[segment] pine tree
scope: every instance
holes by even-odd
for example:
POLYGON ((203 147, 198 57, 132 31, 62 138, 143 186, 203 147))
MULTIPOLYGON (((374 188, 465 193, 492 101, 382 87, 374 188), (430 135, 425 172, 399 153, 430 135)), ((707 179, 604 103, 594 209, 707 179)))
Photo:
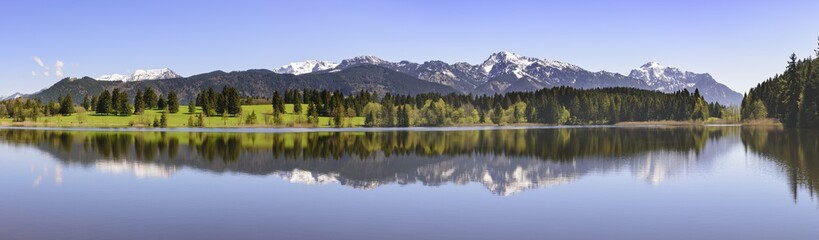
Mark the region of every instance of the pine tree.
POLYGON ((294 113, 297 115, 301 115, 302 111, 302 99, 297 90, 294 95, 294 113))
POLYGON ((494 123, 499 126, 502 125, 503 109, 502 109, 500 104, 495 104, 495 106, 493 110, 493 114, 492 119, 493 123, 494 123))
POLYGON ((60 103, 60 108, 59 113, 65 116, 71 115, 75 112, 74 109, 74 103, 70 94, 69 94, 62 98, 62 99, 60 103))
POLYGON ((151 87, 146 87, 145 89, 143 98, 146 110, 147 109, 156 109, 158 106, 158 97, 157 95, 151 87))
POLYGON ((120 113, 121 108, 119 106, 120 101, 119 99, 121 95, 120 94, 120 89, 115 87, 111 94, 111 106, 112 108, 110 112, 111 113, 115 115, 119 115, 120 113))
POLYGON ((333 124, 334 122, 335 127, 339 128, 343 126, 343 121, 345 113, 345 111, 343 107, 342 106, 338 106, 334 111, 333 124))
POLYGON ((168 93, 167 106, 170 113, 177 113, 179 110, 179 100, 175 91, 172 90, 168 93))
POLYGON ((100 95, 98 98, 97 102, 96 111, 97 114, 107 114, 111 113, 112 109, 112 98, 111 94, 108 90, 104 90, 100 95))
POLYGON ((231 87, 225 90, 224 96, 226 105, 226 112, 234 116, 241 113, 242 109, 241 108, 241 100, 238 91, 238 89, 231 87))
POLYGON ((308 106, 308 122, 312 124, 318 124, 319 120, 319 116, 317 107, 315 106, 317 105, 312 102, 310 102, 308 106))
POLYGON ((98 99, 98 95, 95 95, 91 97, 91 102, 89 111, 95 111, 95 110, 97 106, 98 99))
POLYGON ((92 106, 90 98, 88 94, 86 94, 83 99, 82 105, 83 107, 86 111, 91 111, 92 106))
POLYGON ((783 124, 786 126, 793 127, 797 125, 798 121, 799 108, 801 89, 801 85, 798 73, 797 64, 797 58, 795 54, 792 54, 788 63, 783 89, 783 100, 785 113, 783 117, 783 124))
POLYGON ((118 114, 125 115, 131 115, 132 112, 131 107, 129 103, 129 99, 127 93, 123 91, 120 91, 116 106, 118 113, 118 114))
POLYGON ((144 112, 145 108, 145 106, 143 94, 142 92, 138 90, 135 96, 134 101, 134 114, 141 114, 144 112))
POLYGON ((157 101, 157 109, 160 110, 166 110, 167 108, 167 102, 163 96, 159 96, 158 100, 157 101))
POLYGON ((275 91, 272 97, 272 102, 274 110, 280 112, 280 113, 284 113, 284 102, 278 91, 275 91))

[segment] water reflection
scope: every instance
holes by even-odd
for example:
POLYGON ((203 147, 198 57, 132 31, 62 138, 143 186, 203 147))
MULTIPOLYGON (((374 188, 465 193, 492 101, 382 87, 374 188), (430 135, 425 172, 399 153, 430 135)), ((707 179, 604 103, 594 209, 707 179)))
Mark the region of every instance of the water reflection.
POLYGON ((742 141, 746 148, 750 153, 755 154, 776 164, 781 172, 785 174, 793 195, 794 201, 798 199, 799 188, 806 189, 812 198, 819 189, 819 133, 811 130, 799 130, 765 127, 749 127, 743 129, 741 136, 742 141))
POLYGON ((277 175, 290 182, 309 184, 335 183, 362 189, 370 189, 386 184, 406 184, 419 183, 430 186, 452 183, 457 184, 480 183, 496 195, 510 195, 524 190, 568 183, 589 174, 621 170, 628 170, 637 178, 652 184, 658 184, 676 175, 685 174, 690 168, 705 169, 732 143, 723 137, 739 135, 739 128, 582 128, 423 132, 402 131, 384 132, 318 132, 262 134, 243 133, 115 132, 90 132, 15 130, 0 130, 0 141, 18 146, 32 146, 50 154, 66 165, 79 165, 108 173, 129 173, 141 178, 168 178, 183 167, 218 173, 233 172, 257 175, 277 175))

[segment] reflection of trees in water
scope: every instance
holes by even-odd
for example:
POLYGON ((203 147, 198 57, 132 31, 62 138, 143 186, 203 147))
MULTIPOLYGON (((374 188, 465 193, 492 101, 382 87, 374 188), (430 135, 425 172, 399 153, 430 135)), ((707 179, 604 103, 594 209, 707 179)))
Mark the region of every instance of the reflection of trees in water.
MULTIPOLYGON (((217 133, 189 133, 71 132, 16 130, 0 130, 1 141, 36 146, 68 163, 92 164, 96 161, 142 162, 176 169, 181 166, 216 172, 239 172, 251 174, 277 174, 295 182, 313 183, 320 182, 336 182, 355 187, 370 188, 387 183, 405 184, 419 181, 426 185, 438 185, 449 183, 479 182, 496 194, 508 195, 522 190, 569 182, 591 172, 604 172, 630 165, 635 175, 652 183, 657 183, 699 160, 698 156, 708 149, 709 140, 716 140, 727 134, 736 134, 737 128, 559 128, 552 129, 488 130, 484 131, 372 132, 321 132, 265 134, 217 133)), ((155 169, 154 165, 116 164, 106 162, 106 168, 116 169, 134 166, 144 169, 155 169)), ((141 173, 146 176, 167 174, 166 172, 150 170, 158 173, 141 173)))
POLYGON ((780 167, 782 172, 787 174, 788 179, 794 199, 796 201, 798 192, 800 186, 805 188, 812 197, 819 189, 819 133, 811 130, 802 130, 775 128, 758 127, 752 127, 748 128, 743 128, 741 138, 744 145, 754 153, 772 161, 780 167))
POLYGON ((312 160, 310 159, 337 159, 348 156, 366 159, 383 154, 386 158, 395 155, 438 156, 479 155, 497 155, 540 158, 544 160, 569 161, 582 156, 621 156, 657 150, 676 152, 701 151, 708 138, 718 138, 725 134, 724 129, 694 128, 561 128, 557 129, 532 129, 471 131, 387 132, 320 132, 275 134, 203 133, 177 134, 170 133, 94 132, 39 131, 31 130, 2 130, 3 139, 8 142, 43 145, 60 148, 64 152, 72 150, 73 144, 82 144, 83 151, 97 153, 101 158, 114 159, 125 158, 130 151, 134 153, 128 160, 153 161, 162 153, 175 158, 183 144, 192 149, 202 158, 209 161, 220 160, 227 162, 237 161, 245 152, 269 152, 273 158, 312 160))

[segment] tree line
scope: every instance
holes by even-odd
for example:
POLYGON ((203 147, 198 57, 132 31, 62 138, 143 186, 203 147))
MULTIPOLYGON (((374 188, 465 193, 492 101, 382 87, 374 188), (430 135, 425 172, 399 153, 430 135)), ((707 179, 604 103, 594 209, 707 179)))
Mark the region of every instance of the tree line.
POLYGON ((414 95, 394 95, 387 93, 383 96, 363 90, 357 94, 346 96, 340 91, 316 90, 286 90, 283 95, 276 91, 270 99, 274 117, 284 112, 284 104, 294 104, 293 112, 298 116, 307 115, 307 123, 315 123, 319 117, 330 117, 332 124, 339 127, 344 126, 350 117, 365 117, 365 126, 373 127, 443 126, 477 124, 495 124, 500 125, 525 123, 560 124, 606 124, 627 121, 651 121, 656 120, 703 121, 711 117, 721 117, 726 110, 726 106, 716 103, 707 103, 697 90, 692 93, 686 90, 669 94, 653 91, 625 88, 579 89, 568 87, 558 87, 532 92, 513 92, 502 94, 474 96, 475 95, 429 93, 414 95), (307 105, 306 113, 301 105, 307 105))
MULTIPOLYGON (((558 87, 530 92, 512 92, 503 94, 487 95, 425 93, 412 96, 386 93, 382 96, 373 92, 363 91, 349 96, 338 90, 293 89, 285 91, 281 94, 277 91, 270 97, 255 97, 245 96, 234 87, 226 86, 218 92, 212 88, 203 91, 188 102, 191 126, 203 127, 205 116, 246 117, 246 124, 256 124, 257 112, 242 115, 242 104, 271 104, 270 112, 260 114, 269 119, 266 124, 281 125, 286 104, 292 104, 296 121, 317 125, 320 117, 329 117, 332 125, 339 127, 350 126, 352 117, 363 117, 365 126, 372 127, 444 126, 480 124, 492 124, 499 125, 528 123, 560 125, 565 124, 606 124, 628 121, 655 121, 660 120, 703 121, 711 117, 721 117, 727 108, 717 103, 707 103, 697 89, 693 93, 686 90, 672 93, 626 88, 577 89, 569 87, 558 87), (201 109, 201 113, 196 115, 197 107, 201 109)), ((132 99, 126 92, 116 88, 111 91, 106 90, 97 96, 85 96, 81 104, 82 109, 104 115, 123 115, 140 114, 147 110, 165 110, 169 113, 179 112, 179 99, 173 90, 164 95, 149 88, 138 91, 132 99)), ((24 116, 32 112, 64 114, 71 115, 74 104, 70 96, 62 97, 55 106, 72 106, 63 111, 58 108, 55 112, 39 105, 38 100, 20 100, 6 101, 0 108, 0 116, 24 116)))
MULTIPOLYGON (((766 80, 750 90, 743 98, 741 109, 741 117, 746 120, 753 120, 767 118, 777 118, 785 127, 819 128, 819 60, 814 59, 810 56, 804 59, 798 59, 796 54, 791 54, 784 72, 766 80)), ((819 59, 819 47, 814 51, 819 59)))

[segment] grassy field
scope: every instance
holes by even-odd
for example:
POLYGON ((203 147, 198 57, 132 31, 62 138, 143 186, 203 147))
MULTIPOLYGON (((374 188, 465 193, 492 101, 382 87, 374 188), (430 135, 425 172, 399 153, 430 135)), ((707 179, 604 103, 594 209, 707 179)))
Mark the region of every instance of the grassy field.
MULTIPOLYGON (((156 110, 147 110, 141 115, 122 116, 98 115, 92 112, 81 113, 77 113, 70 116, 59 116, 41 117, 35 122, 13 123, 11 119, 0 119, 0 125, 8 126, 13 125, 36 126, 69 127, 147 127, 156 119, 160 118, 162 111, 156 110)), ((224 127, 331 127, 331 117, 319 117, 319 122, 317 125, 307 124, 307 116, 306 114, 307 104, 302 105, 303 112, 300 117, 293 113, 293 104, 285 104, 285 114, 282 115, 283 124, 274 126, 265 124, 265 116, 269 116, 272 111, 272 105, 248 105, 242 106, 242 115, 235 117, 214 116, 205 118, 205 127, 211 128, 224 127), (257 124, 251 125, 245 124, 245 116, 250 114, 255 111, 257 118, 257 124)), ((168 127, 174 128, 181 127, 188 127, 188 121, 191 116, 196 117, 188 113, 188 106, 180 106, 179 112, 170 114, 168 120, 168 127)), ((345 126, 360 126, 364 124, 364 117, 345 118, 345 126)), ((201 112, 201 108, 197 108, 197 113, 201 112)))

